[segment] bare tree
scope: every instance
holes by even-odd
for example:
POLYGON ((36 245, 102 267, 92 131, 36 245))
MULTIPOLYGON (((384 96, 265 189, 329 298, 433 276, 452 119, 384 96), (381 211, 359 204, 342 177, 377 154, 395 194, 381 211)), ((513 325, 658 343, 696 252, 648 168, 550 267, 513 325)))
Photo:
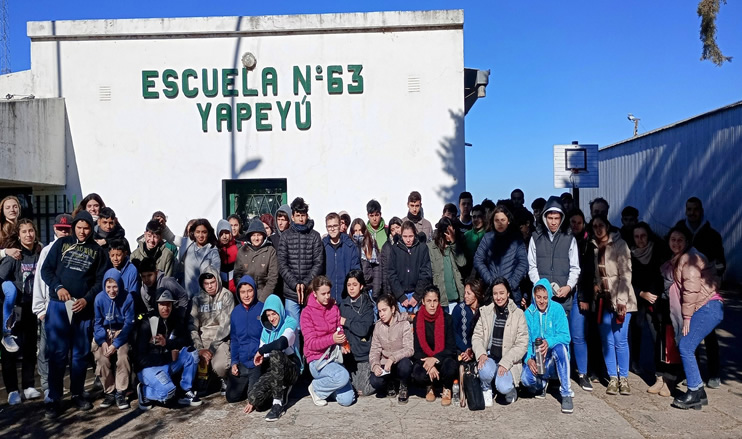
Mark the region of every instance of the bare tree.
POLYGON ((701 17, 700 38, 703 43, 703 47, 701 60, 710 60, 719 67, 725 62, 731 62, 732 58, 724 55, 718 45, 716 39, 716 20, 720 7, 722 1, 725 5, 727 0, 700 0, 697 9, 698 16, 701 17))

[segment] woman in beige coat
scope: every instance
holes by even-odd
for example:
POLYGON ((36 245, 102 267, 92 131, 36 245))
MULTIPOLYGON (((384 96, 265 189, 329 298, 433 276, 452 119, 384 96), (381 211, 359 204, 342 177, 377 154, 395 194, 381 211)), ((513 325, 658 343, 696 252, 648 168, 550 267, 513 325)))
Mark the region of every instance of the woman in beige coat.
POLYGON ((384 294, 378 299, 377 303, 379 318, 375 325, 369 355, 369 363, 371 371, 370 384, 379 393, 386 391, 388 396, 395 396, 394 380, 398 379, 400 383, 398 401, 401 405, 408 402, 408 385, 412 370, 412 363, 410 358, 414 352, 414 342, 412 329, 406 313, 400 313, 397 309, 397 301, 395 297, 389 294, 384 294))
POLYGON ((628 342, 628 334, 631 316, 637 309, 636 296, 633 291, 631 269, 631 253, 625 241, 620 237, 620 233, 610 233, 611 226, 606 217, 599 214, 590 221, 594 236, 592 243, 595 260, 595 280, 594 291, 596 295, 600 317, 600 326, 603 354, 609 381, 606 393, 610 395, 630 395, 631 391, 628 380, 630 357, 628 342))
POLYGON ((523 366, 523 359, 527 352, 529 339, 527 323, 523 311, 509 298, 511 294, 511 288, 506 278, 500 277, 494 280, 492 288, 493 302, 479 308, 480 316, 475 326, 472 338, 472 349, 478 361, 479 374, 484 395, 485 406, 492 406, 493 397, 492 390, 493 379, 497 391, 505 396, 505 401, 509 404, 517 401, 517 387, 519 383, 523 366))

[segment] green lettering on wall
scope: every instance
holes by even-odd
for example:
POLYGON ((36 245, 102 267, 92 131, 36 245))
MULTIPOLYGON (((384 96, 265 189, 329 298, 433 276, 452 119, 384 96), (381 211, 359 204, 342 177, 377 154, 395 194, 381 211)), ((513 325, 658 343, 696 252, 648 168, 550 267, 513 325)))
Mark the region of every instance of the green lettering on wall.
POLYGON ((167 97, 172 99, 178 96, 179 92, 178 84, 176 80, 178 79, 178 75, 176 71, 172 69, 165 69, 162 75, 163 83, 165 87, 163 90, 163 94, 167 97))
POLYGON ((251 108, 249 104, 241 103, 237 103, 236 106, 237 131, 242 132, 243 121, 249 120, 252 114, 251 108))
POLYGON ((343 70, 342 66, 336 65, 331 65, 327 67, 328 83, 328 94, 343 94, 343 83, 342 76, 343 70))
POLYGON ((291 105, 291 101, 285 101, 285 107, 281 101, 276 101, 281 120, 281 127, 282 131, 286 131, 286 122, 287 118, 291 105))
POLYGON ((242 72, 242 95, 245 96, 258 96, 258 90, 256 89, 250 89, 248 85, 248 71, 247 69, 243 67, 242 72))
POLYGON ((202 89, 205 96, 209 97, 213 97, 217 96, 218 92, 218 71, 216 68, 212 69, 212 86, 213 87, 209 88, 208 79, 208 70, 204 68, 202 71, 202 89))
POLYGON ((276 69, 272 67, 267 67, 262 70, 262 92, 263 96, 267 96, 267 89, 269 85, 272 89, 273 96, 277 96, 278 92, 278 81, 276 69))
POLYGON ((293 66, 293 91, 294 95, 299 95, 299 84, 300 82, 306 95, 311 95, 311 73, 310 66, 306 64, 305 69, 305 74, 302 74, 301 70, 299 66, 293 66))
POLYGON ((222 123, 226 120, 227 126, 227 131, 230 132, 232 131, 232 108, 230 104, 222 103, 217 105, 216 110, 216 123, 217 131, 220 132, 222 131, 222 123))
POLYGON ((202 130, 203 132, 207 132, 208 128, 208 116, 209 116, 212 104, 208 102, 204 108, 201 103, 197 103, 197 106, 201 117, 202 123, 202 130))
POLYGON ((155 82, 152 78, 158 78, 160 72, 153 70, 142 70, 142 92, 143 98, 148 99, 159 99, 159 93, 149 89, 155 86, 155 82))
POLYGON ((226 97, 231 96, 238 96, 239 92, 234 88, 235 77, 239 71, 234 68, 229 68, 227 69, 222 69, 222 96, 226 97))
POLYGON ((182 80, 182 90, 185 97, 191 98, 195 98, 198 94, 198 88, 191 88, 190 86, 189 79, 191 78, 198 79, 197 72, 193 69, 188 68, 183 71, 182 80))
POLYGON ((348 65, 348 71, 352 72, 351 83, 349 84, 347 89, 349 94, 362 94, 364 90, 364 79, 361 74, 363 67, 362 65, 348 65))
POLYGON ((267 122, 269 115, 266 111, 270 111, 272 108, 272 104, 268 103, 255 103, 256 125, 256 129, 259 131, 272 131, 272 125, 267 122))

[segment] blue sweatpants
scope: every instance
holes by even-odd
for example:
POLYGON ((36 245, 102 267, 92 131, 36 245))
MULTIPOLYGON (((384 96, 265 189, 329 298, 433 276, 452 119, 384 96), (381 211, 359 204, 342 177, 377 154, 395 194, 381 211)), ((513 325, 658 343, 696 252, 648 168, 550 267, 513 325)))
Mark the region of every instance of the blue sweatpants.
POLYGON ((92 320, 80 318, 78 314, 73 315, 72 324, 68 318, 67 311, 64 303, 56 300, 50 300, 45 320, 47 340, 47 352, 49 367, 48 381, 49 385, 49 398, 54 401, 61 401, 63 393, 63 380, 65 371, 68 364, 70 365, 70 392, 74 396, 83 394, 86 373, 88 364, 87 358, 91 351, 92 331, 92 320), (72 358, 70 363, 69 356, 71 350, 72 358))

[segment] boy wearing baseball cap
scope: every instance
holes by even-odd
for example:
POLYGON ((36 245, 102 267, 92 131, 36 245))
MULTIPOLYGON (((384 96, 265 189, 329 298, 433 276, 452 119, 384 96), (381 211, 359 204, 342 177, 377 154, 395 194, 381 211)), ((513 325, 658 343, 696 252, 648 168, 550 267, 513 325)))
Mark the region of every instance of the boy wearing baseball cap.
POLYGON ((137 390, 140 410, 149 410, 152 406, 151 401, 157 401, 163 404, 174 397, 177 389, 172 380, 172 375, 182 371, 180 384, 185 396, 177 400, 180 405, 201 406, 201 401, 193 390, 192 386, 198 363, 198 351, 193 348, 188 326, 183 314, 173 311, 173 304, 176 300, 172 293, 166 289, 158 290, 157 308, 142 318, 137 334, 137 364, 139 383, 137 390))

